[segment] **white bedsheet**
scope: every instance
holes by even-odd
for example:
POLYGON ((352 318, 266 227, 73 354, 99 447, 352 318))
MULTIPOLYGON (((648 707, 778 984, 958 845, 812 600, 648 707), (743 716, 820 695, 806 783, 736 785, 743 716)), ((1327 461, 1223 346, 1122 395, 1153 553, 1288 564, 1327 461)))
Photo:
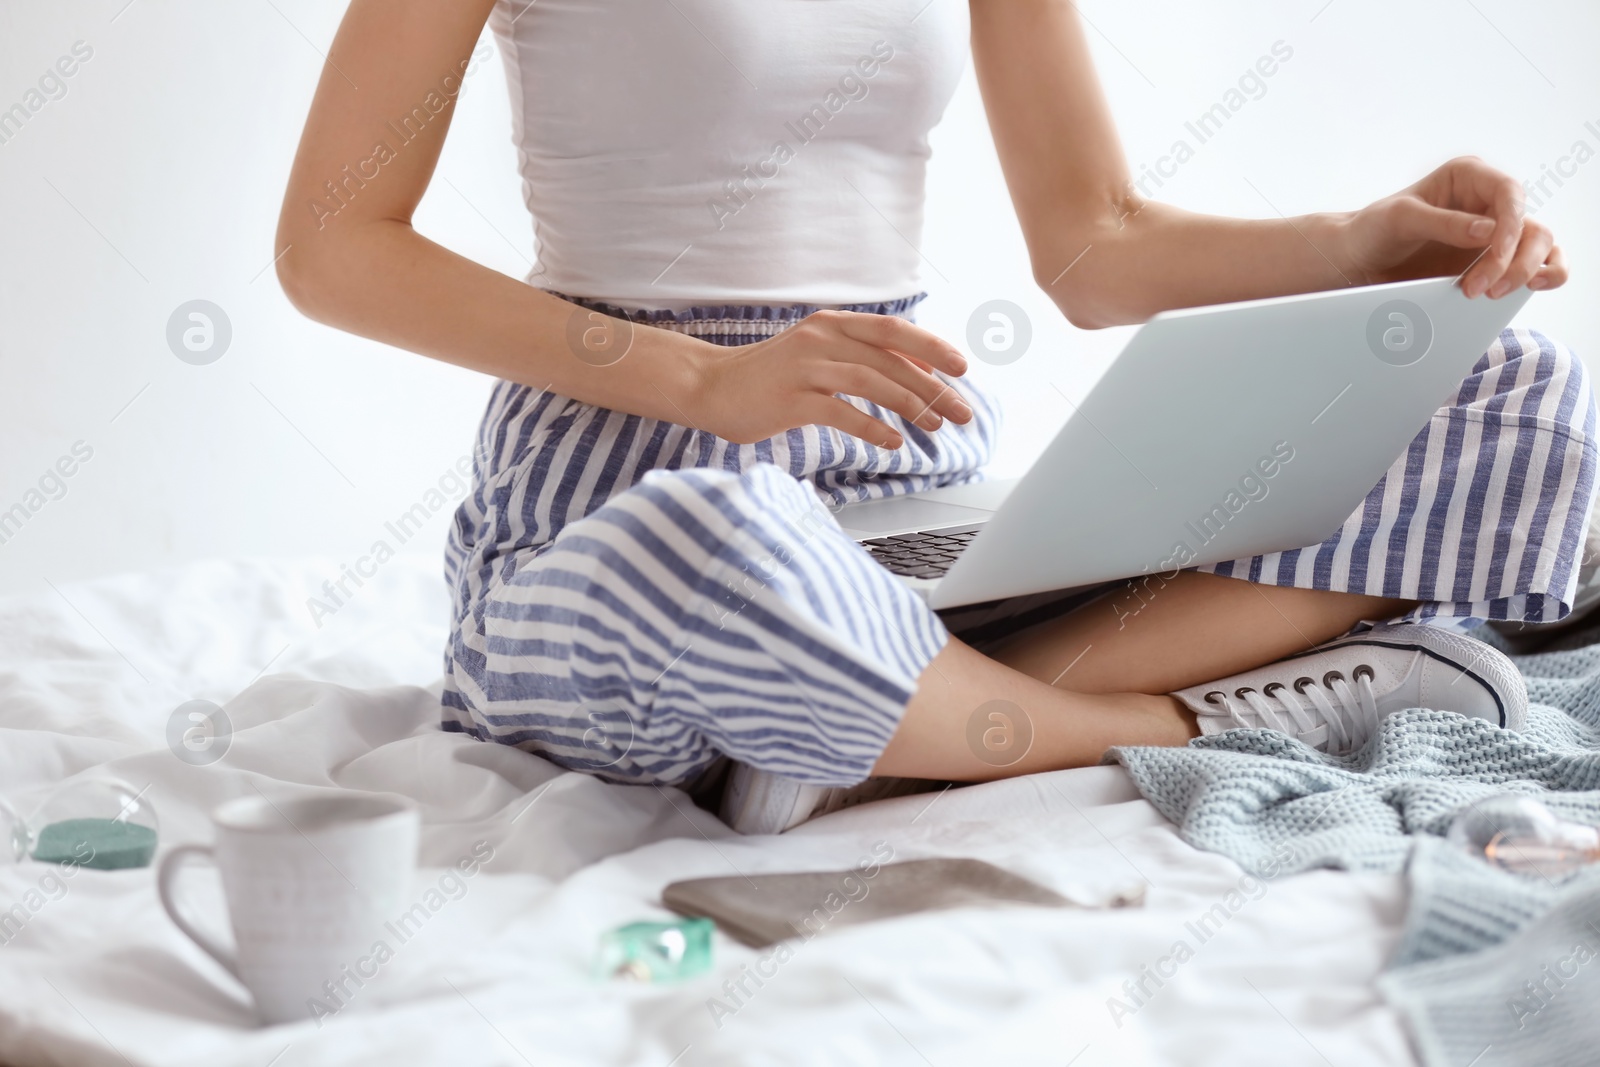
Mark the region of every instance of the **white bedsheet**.
MULTIPOLYGON (((25 806, 55 781, 101 767, 143 788, 160 815, 162 846, 210 838, 205 812, 223 799, 258 789, 275 797, 331 787, 399 792, 421 804, 425 823, 418 898, 481 840, 494 856, 340 1012, 318 1025, 254 1028, 242 988, 167 922, 154 896, 152 871, 79 872, 0 949, 0 1061, 9 1064, 176 1064, 290 1067, 343 1063, 555 1064, 991 1064, 1411 1064, 1401 1025, 1371 988, 1397 934, 1404 893, 1398 879, 1323 872, 1280 879, 1240 905, 1204 944, 1187 925, 1240 886, 1240 868, 1187 847, 1114 767, 1068 771, 883 803, 818 820, 779 838, 740 839, 675 791, 607 786, 520 752, 440 733, 430 681, 438 672, 445 603, 435 560, 398 558, 317 630, 304 603, 339 568, 328 561, 212 563, 0 601, 0 794, 25 806), (1146 906, 1118 911, 968 909, 830 931, 804 944, 736 1001, 722 987, 761 955, 717 934, 714 973, 673 987, 595 983, 587 972, 599 932, 621 922, 667 915, 657 901, 666 882, 693 876, 849 867, 876 846, 902 857, 979 856, 1073 895, 1146 882, 1146 906), (225 758, 203 769, 175 759, 163 740, 168 713, 194 697, 223 702, 236 730, 225 758), (1194 952, 1137 1012, 1118 1016, 1108 1003, 1184 940, 1194 952)), ((53 867, 0 864, 0 911, 12 907, 53 867)), ((215 876, 201 868, 186 881, 193 908, 218 908, 215 876)))

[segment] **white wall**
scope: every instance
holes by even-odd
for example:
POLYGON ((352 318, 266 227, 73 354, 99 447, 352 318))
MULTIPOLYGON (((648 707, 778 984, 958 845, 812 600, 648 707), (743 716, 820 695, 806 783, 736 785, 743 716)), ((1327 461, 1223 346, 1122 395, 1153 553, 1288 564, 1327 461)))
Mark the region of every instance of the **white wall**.
MULTIPOLYGON (((354 559, 465 453, 489 383, 483 378, 313 325, 289 308, 269 268, 277 207, 304 112, 342 7, 308 0, 69 0, 56 4, 0 0, 0 110, 17 103, 80 40, 94 53, 0 150, 0 512, 17 502, 80 440, 94 453, 0 550, 0 592, 207 556, 313 554, 354 559), (234 333, 226 354, 209 366, 181 363, 166 344, 168 316, 194 298, 223 307, 234 333)), ((1158 194, 1188 208, 1255 216, 1354 206, 1404 186, 1450 155, 1472 151, 1525 178, 1585 141, 1600 150, 1600 73, 1589 54, 1600 39, 1600 10, 1589 0, 1342 0, 1080 1, 1132 162, 1152 162, 1279 39, 1294 49, 1292 60, 1158 194)), ((975 306, 998 296, 1025 306, 1034 321, 1034 347, 1017 364, 984 370, 1005 394, 1012 416, 1001 466, 1022 465, 1069 412, 1051 382, 1077 399, 1127 333, 1082 333, 1064 323, 1032 283, 969 75, 937 136, 925 252, 932 267, 923 324, 959 339, 975 306)), ((520 205, 502 77, 495 61, 468 79, 437 181, 418 215, 418 228, 456 250, 516 276, 526 270, 531 228, 520 205)), ((1524 316, 1586 352, 1600 348, 1593 284, 1600 251, 1600 163, 1588 163, 1540 212, 1568 247, 1577 279, 1568 290, 1535 298, 1524 316)), ((436 553, 444 514, 407 548, 436 553)))

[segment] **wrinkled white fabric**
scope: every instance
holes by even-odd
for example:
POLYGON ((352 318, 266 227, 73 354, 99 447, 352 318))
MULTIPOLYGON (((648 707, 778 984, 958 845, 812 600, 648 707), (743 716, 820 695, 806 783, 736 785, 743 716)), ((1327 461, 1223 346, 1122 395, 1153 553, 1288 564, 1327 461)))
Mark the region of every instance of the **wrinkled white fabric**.
MULTIPOLYGON (((402 793, 421 804, 425 822, 418 900, 482 840, 495 854, 343 1009, 322 1024, 255 1029, 242 989, 173 927, 156 904, 153 871, 79 871, 0 948, 0 1062, 33 1064, 288 1067, 359 1063, 570 1064, 708 1065, 791 1064, 1252 1064, 1413 1062, 1396 1018, 1371 988, 1397 936, 1403 892, 1398 878, 1319 872, 1258 884, 1230 861, 1185 846, 1115 767, 1095 767, 894 800, 825 817, 780 838, 739 839, 676 791, 604 784, 515 750, 442 733, 429 683, 437 673, 447 609, 435 559, 393 560, 317 630, 305 607, 337 563, 216 563, 61 588, 63 592, 0 601, 0 793, 17 803, 66 776, 101 767, 143 788, 160 815, 163 847, 209 839, 207 808, 256 789, 278 797, 331 786, 402 793), (850 867, 878 847, 900 858, 975 855, 1082 900, 1144 883, 1147 905, 1118 911, 957 910, 838 930, 798 944, 782 964, 717 935, 713 973, 675 986, 596 984, 588 973, 601 931, 635 919, 665 917, 658 895, 668 881, 700 876, 850 867), (168 713, 195 696, 224 703, 236 733, 224 758, 205 768, 179 762, 163 740, 168 713), (1146 966, 1173 971, 1132 1014, 1107 1007, 1146 966), (735 1002, 723 987, 744 968, 766 976, 735 1002), (1209 938, 1191 928, 1210 910, 1209 938), (1193 957, 1171 962, 1180 940, 1193 957)), ((0 911, 13 906, 55 868, 0 865, 0 911)), ((186 877, 183 896, 203 920, 220 921, 216 879, 202 869, 186 877)))

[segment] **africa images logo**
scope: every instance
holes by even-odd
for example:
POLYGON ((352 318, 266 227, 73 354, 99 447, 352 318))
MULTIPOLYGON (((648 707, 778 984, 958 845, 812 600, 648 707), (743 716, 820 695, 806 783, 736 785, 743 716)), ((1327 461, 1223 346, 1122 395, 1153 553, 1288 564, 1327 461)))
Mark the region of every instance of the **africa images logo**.
POLYGON ((1366 336, 1369 349, 1383 362, 1399 367, 1409 366, 1421 360, 1430 349, 1434 336, 1434 328, 1428 315, 1420 306, 1410 300, 1396 299, 1384 303, 1374 310, 1367 323, 1366 336))

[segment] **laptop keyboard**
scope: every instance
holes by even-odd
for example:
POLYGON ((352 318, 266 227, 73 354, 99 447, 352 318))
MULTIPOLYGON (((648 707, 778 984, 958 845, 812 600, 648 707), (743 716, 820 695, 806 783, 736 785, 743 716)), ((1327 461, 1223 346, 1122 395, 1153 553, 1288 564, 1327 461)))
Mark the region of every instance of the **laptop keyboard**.
POLYGON ((941 578, 981 529, 978 525, 868 539, 861 542, 878 562, 897 575, 930 579, 941 578))

